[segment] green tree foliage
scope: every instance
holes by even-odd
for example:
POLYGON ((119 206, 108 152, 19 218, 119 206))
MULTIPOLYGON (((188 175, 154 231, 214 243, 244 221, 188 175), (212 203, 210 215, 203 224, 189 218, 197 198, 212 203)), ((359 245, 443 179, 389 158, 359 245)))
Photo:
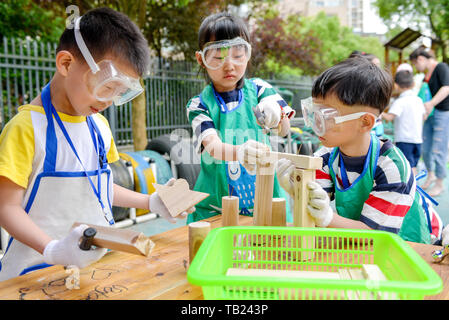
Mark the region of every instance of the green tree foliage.
POLYGON ((444 61, 449 62, 449 56, 447 50, 449 43, 449 0, 376 0, 375 4, 378 9, 380 17, 382 18, 387 25, 393 27, 402 21, 406 21, 411 26, 419 30, 422 22, 426 23, 427 27, 431 29, 437 40, 441 41, 442 56, 444 61))
POLYGON ((153 49, 157 56, 161 56, 163 48, 169 48, 173 54, 180 53, 184 53, 186 60, 193 60, 197 45, 198 29, 203 19, 208 15, 212 13, 227 9, 232 6, 238 6, 244 3, 252 3, 263 2, 258 0, 229 0, 225 1, 207 0, 74 0, 53 1, 43 0, 34 0, 34 2, 45 8, 59 12, 60 16, 66 17, 65 8, 70 5, 76 5, 79 9, 81 15, 89 9, 107 6, 126 14, 140 27, 148 41, 150 48, 153 49))
POLYGON ((319 70, 319 63, 316 58, 320 56, 322 43, 312 30, 305 32, 302 30, 304 26, 302 21, 296 21, 293 25, 290 18, 286 20, 281 19, 275 12, 269 11, 266 15, 255 18, 254 28, 251 35, 252 45, 252 70, 257 76, 266 77, 273 77, 273 74, 288 73, 293 75, 314 74, 319 70))
POLYGON ((52 11, 48 11, 36 4, 31 0, 4 0, 0 2, 0 35, 5 37, 24 38, 28 36, 33 38, 40 39, 47 41, 56 41, 64 29, 65 25, 64 24, 65 17, 58 16, 52 11))
POLYGON ((313 17, 304 18, 304 31, 313 30, 318 36, 322 44, 320 55, 322 64, 321 67, 325 69, 343 60, 349 56, 353 50, 357 50, 367 52, 376 55, 382 62, 384 50, 383 45, 377 37, 365 37, 355 34, 350 28, 341 25, 337 17, 333 16, 331 17, 327 16, 324 12, 320 12, 319 14, 313 17))
POLYGON ((255 28, 253 35, 254 49, 253 59, 257 71, 265 75, 281 72, 296 75, 316 75, 333 65, 345 59, 355 50, 363 51, 375 54, 382 62, 384 54, 383 45, 377 37, 363 37, 353 33, 349 27, 342 26, 337 17, 329 17, 323 12, 313 17, 305 17, 292 15, 283 20, 279 19, 277 11, 269 10, 256 19, 255 28))

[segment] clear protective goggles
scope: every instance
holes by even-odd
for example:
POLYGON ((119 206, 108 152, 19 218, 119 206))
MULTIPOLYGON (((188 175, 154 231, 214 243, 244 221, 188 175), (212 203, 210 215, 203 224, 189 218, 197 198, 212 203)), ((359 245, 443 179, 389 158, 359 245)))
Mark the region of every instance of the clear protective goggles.
POLYGON ((90 68, 85 75, 85 79, 89 92, 99 101, 111 101, 117 106, 130 101, 142 93, 144 90, 141 85, 139 79, 128 76, 116 68, 111 60, 103 60, 97 64, 93 58, 84 41, 81 35, 80 28, 80 22, 82 16, 75 19, 75 27, 74 31, 76 42, 82 54, 90 68))
POLYGON ((251 45, 241 37, 237 37, 230 40, 225 40, 210 42, 205 45, 202 51, 199 51, 203 62, 207 68, 214 70, 221 68, 224 64, 226 60, 230 60, 233 63, 237 65, 242 65, 246 64, 249 60, 251 56, 251 45))
POLYGON ((305 99, 301 100, 301 104, 302 112, 305 123, 306 126, 312 128, 315 134, 319 136, 324 136, 325 133, 330 130, 336 125, 348 121, 358 119, 369 112, 359 112, 350 114, 343 116, 339 116, 339 112, 336 109, 313 103, 312 97, 310 97, 305 99))

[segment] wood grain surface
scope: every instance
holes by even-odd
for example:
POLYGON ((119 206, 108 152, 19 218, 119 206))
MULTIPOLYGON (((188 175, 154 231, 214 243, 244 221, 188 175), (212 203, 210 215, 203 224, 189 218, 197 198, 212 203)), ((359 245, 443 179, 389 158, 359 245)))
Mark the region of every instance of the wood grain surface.
MULTIPOLYGON (((188 283, 186 276, 189 258, 188 227, 184 226, 150 237, 156 245, 150 257, 140 256, 122 252, 110 251, 99 261, 90 266, 80 270, 80 289, 69 289, 66 284, 66 280, 73 275, 74 269, 66 270, 59 265, 36 271, 32 273, 0 282, 0 299, 21 299, 25 300, 36 299, 40 300, 57 299, 68 300, 72 299, 91 300, 101 300, 105 299, 124 300, 135 299, 194 300, 203 298, 201 288, 188 283)), ((443 291, 438 295, 429 297, 425 299, 449 299, 449 259, 439 264, 431 262, 431 252, 440 247, 413 243, 409 243, 431 266, 442 278, 444 285, 443 291)), ((212 228, 221 227, 221 216, 216 216, 208 219, 212 228)), ((240 225, 252 225, 252 218, 240 216, 240 225)))

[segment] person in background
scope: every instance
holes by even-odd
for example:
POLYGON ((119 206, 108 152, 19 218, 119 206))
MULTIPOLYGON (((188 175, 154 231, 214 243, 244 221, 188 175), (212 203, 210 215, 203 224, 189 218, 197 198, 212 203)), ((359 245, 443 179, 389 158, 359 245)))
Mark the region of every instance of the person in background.
POLYGON ((433 197, 440 195, 444 189, 444 179, 446 176, 446 166, 448 153, 449 131, 449 66, 443 62, 439 63, 431 53, 424 47, 420 47, 412 52, 409 57, 411 62, 419 72, 426 72, 425 79, 428 79, 428 84, 432 98, 431 100, 424 103, 428 117, 423 126, 423 158, 428 174, 427 178, 421 188, 426 189, 433 185, 431 189, 426 192, 433 197))
POLYGON ((394 140, 395 144, 403 153, 409 162, 416 177, 417 172, 417 164, 421 155, 422 133, 423 121, 426 116, 426 112, 422 101, 412 90, 414 86, 413 76, 412 72, 405 70, 400 71, 395 74, 394 81, 394 91, 398 96, 387 112, 382 113, 382 118, 388 121, 394 121, 394 140))
POLYGON ((366 59, 374 64, 379 67, 381 66, 381 62, 379 58, 373 54, 362 51, 354 50, 349 56, 348 58, 361 57, 362 57, 366 59))

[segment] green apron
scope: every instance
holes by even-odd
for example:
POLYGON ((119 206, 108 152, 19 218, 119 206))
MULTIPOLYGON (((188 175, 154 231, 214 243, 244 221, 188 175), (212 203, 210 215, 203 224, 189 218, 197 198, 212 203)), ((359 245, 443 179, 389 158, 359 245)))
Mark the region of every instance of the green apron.
MULTIPOLYGON (((334 148, 329 159, 329 171, 335 187, 335 199, 337 212, 340 216, 354 220, 360 220, 362 209, 365 202, 368 198, 372 190, 375 171, 377 164, 380 151, 380 141, 375 135, 371 134, 371 141, 369 150, 365 162, 362 174, 354 181, 352 185, 340 189, 333 167, 334 161, 340 161, 340 169, 343 164, 342 177, 343 182, 346 174, 343 163, 340 159, 341 158, 339 148, 334 148)), ((416 191, 413 204, 404 218, 399 234, 404 240, 408 241, 424 243, 430 243, 430 235, 421 206, 419 203, 419 195, 416 191)))
MULTIPOLYGON (((211 195, 195 206, 196 211, 188 216, 187 223, 204 219, 220 214, 222 196, 233 195, 240 197, 240 214, 252 216, 253 203, 255 192, 255 175, 250 175, 238 161, 223 161, 215 159, 205 150, 201 155, 201 170, 193 190, 207 193, 211 195)), ((271 148, 268 137, 257 124, 252 108, 258 104, 257 90, 255 85, 251 80, 245 79, 244 87, 240 90, 241 100, 239 106, 229 111, 223 108, 223 101, 216 95, 211 83, 202 91, 200 98, 202 105, 208 108, 209 114, 220 137, 223 142, 234 145, 240 145, 250 139, 266 144, 271 148)), ((275 176, 273 197, 286 197, 275 176)))

